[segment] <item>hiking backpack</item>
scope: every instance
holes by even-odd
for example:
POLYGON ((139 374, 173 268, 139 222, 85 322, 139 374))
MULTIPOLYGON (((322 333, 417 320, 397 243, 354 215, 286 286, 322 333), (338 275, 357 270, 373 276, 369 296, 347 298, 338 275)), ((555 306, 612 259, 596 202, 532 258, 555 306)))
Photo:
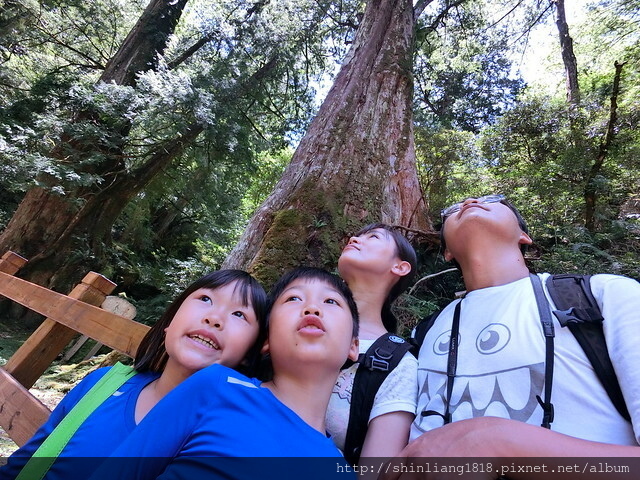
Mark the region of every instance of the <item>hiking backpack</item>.
POLYGON ((344 453, 345 459, 353 465, 358 463, 361 451, 368 428, 369 418, 377 391, 391 371, 396 367, 407 352, 412 350, 412 345, 400 337, 388 332, 380 337, 367 349, 366 353, 360 355, 352 389, 349 420, 345 442, 344 453))
MULTIPOLYGON (((590 289, 590 281, 591 275, 567 274, 549 275, 546 282, 547 290, 556 307, 553 312, 562 327, 569 328, 588 358, 598 378, 604 387, 613 404, 622 417, 630 422, 630 416, 608 352, 604 336, 602 323, 604 319, 590 289)), ((411 341, 416 357, 428 331, 433 325, 441 310, 420 321, 413 331, 411 341)))

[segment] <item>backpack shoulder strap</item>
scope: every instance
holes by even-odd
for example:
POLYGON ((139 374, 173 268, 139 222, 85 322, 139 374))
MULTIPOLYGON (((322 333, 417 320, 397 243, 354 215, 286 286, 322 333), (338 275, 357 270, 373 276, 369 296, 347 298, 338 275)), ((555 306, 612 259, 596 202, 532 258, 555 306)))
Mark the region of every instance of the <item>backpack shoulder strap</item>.
POLYGON ((38 480, 43 478, 79 427, 95 409, 99 406, 130 378, 136 374, 132 367, 126 366, 118 362, 99 380, 89 390, 67 414, 48 436, 25 465, 16 478, 16 480, 38 480))
POLYGON ((409 341, 411 344, 411 351, 417 359, 419 352, 425 337, 427 333, 433 325, 439 315, 443 311, 441 309, 420 320, 413 330, 409 341))
POLYGON ((546 282, 549 293, 557 308, 554 313, 563 327, 573 323, 602 323, 603 319, 599 308, 590 288, 590 281, 591 275, 567 274, 560 275, 550 275, 546 282))
POLYGON ((553 312, 562 327, 568 327, 586 354, 596 374, 603 385, 612 402, 622 417, 630 422, 630 416, 606 346, 602 323, 604 320, 590 287, 590 275, 565 274, 561 275, 551 275, 546 282, 547 290, 557 309, 553 312))
POLYGON ((393 334, 387 333, 378 338, 361 358, 356 372, 352 389, 349 421, 347 429, 344 452, 345 457, 353 466, 358 462, 368 427, 369 417, 377 391, 388 375, 399 363, 406 353, 411 347, 410 343, 400 337, 393 334))

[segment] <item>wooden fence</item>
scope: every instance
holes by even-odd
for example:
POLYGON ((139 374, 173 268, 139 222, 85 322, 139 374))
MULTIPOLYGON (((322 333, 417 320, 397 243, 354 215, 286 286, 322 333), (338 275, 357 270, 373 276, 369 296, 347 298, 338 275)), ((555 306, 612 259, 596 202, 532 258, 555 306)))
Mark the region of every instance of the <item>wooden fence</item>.
POLYGON ((0 425, 18 446, 23 445, 48 418, 51 411, 28 391, 75 336, 82 334, 129 356, 133 357, 139 344, 149 327, 133 320, 109 312, 98 307, 113 290, 116 285, 105 277, 95 272, 89 272, 83 279, 67 296, 15 277, 17 271, 26 264, 27 260, 12 252, 6 252, 0 260, 0 296, 8 298, 46 317, 44 321, 14 354, 0 370, 0 425))

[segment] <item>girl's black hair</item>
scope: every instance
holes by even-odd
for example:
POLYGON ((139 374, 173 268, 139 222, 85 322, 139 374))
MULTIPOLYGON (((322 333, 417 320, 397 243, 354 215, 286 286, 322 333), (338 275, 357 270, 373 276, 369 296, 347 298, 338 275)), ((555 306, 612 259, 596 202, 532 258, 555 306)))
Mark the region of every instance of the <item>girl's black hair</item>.
POLYGON ((364 227, 353 236, 361 236, 375 229, 382 229, 393 239, 396 246, 396 255, 403 261, 407 261, 411 266, 411 270, 407 275, 400 277, 390 291, 382 307, 381 315, 384 327, 391 333, 396 333, 398 324, 398 321, 392 311, 392 305, 399 296, 410 286, 417 271, 417 256, 415 251, 410 243, 398 228, 382 223, 374 223, 364 227))
MULTIPOLYGON (((321 268, 301 266, 289 271, 280 277, 269 292, 268 299, 267 330, 269 323, 270 317, 273 306, 286 288, 293 282, 298 279, 317 280, 325 282, 339 292, 345 300, 352 316, 353 327, 352 334, 354 338, 358 336, 359 330, 359 315, 356 303, 348 286, 340 277, 321 268)), ((268 381, 273 379, 273 369, 269 352, 263 356, 256 377, 263 381, 268 381)))
POLYGON ((165 346, 165 330, 170 324, 177 311, 188 296, 200 288, 216 289, 237 281, 236 290, 239 290, 244 306, 251 305, 255 313, 259 328, 258 338, 247 354, 242 364, 235 369, 250 375, 256 369, 260 355, 260 350, 266 337, 266 324, 267 296, 262 286, 249 274, 241 270, 228 269, 212 272, 200 278, 187 287, 169 306, 160 318, 152 327, 142 340, 136 352, 134 367, 139 372, 162 372, 167 364, 168 356, 165 346))

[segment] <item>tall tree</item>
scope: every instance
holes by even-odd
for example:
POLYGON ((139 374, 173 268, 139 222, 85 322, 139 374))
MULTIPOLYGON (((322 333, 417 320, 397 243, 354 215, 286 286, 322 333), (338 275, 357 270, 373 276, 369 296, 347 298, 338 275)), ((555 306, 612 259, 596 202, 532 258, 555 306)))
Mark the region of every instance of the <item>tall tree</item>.
MULTIPOLYGON (((89 246, 95 254, 107 231, 128 200, 149 181, 136 178, 128 190, 112 188, 122 182, 121 178, 126 171, 122 143, 131 128, 129 119, 105 125, 104 117, 99 111, 81 110, 76 115, 74 123, 95 124, 101 131, 98 147, 85 144, 86 140, 66 133, 53 149, 52 156, 64 163, 72 163, 77 174, 97 176, 101 181, 85 186, 73 187, 63 195, 56 191, 57 179, 47 174, 40 175, 40 185, 29 190, 0 237, 0 251, 14 249, 31 258, 25 273, 41 283, 49 283, 52 272, 64 278, 77 267, 66 260, 75 248, 83 249, 84 245, 74 245, 74 239, 83 234, 93 238, 89 246), (60 270, 63 265, 68 268, 60 270)), ((134 86, 139 73, 155 68, 181 15, 187 0, 168 2, 164 0, 152 0, 119 49, 106 66, 97 83, 111 82, 125 86, 134 86)), ((193 137, 194 133, 190 132, 173 145, 157 153, 154 164, 160 169, 163 159, 182 149, 193 137)))
MULTIPOLYGON (((598 193, 597 178, 602 170, 604 163, 615 137, 618 105, 618 99, 622 70, 624 63, 616 60, 614 78, 612 83, 607 127, 595 153, 590 152, 587 146, 588 133, 576 117, 571 117, 571 125, 572 135, 575 146, 587 160, 583 194, 584 202, 584 217, 585 227, 590 231, 595 231, 596 227, 595 215, 598 193)), ((571 106, 578 108, 581 100, 578 76, 578 68, 576 56, 573 47, 573 40, 569 33, 569 28, 566 17, 565 4, 564 0, 551 0, 556 6, 556 23, 559 35, 561 54, 565 70, 566 82, 567 100, 571 106)))
POLYGON ((422 194, 416 173, 412 107, 412 59, 416 18, 431 1, 418 2, 414 10, 411 0, 369 0, 354 40, 330 91, 274 191, 254 215, 240 240, 225 262, 226 266, 249 268, 264 281, 271 282, 286 268, 303 263, 332 268, 339 254, 339 242, 367 222, 381 221, 406 227, 411 232, 430 232, 431 226, 427 216, 427 204, 422 194))
POLYGON ((577 60, 573 48, 573 40, 569 33, 569 27, 566 17, 565 4, 564 0, 552 0, 556 7, 556 23, 558 31, 561 50, 561 54, 565 70, 566 81, 567 99, 572 105, 579 105, 580 101, 580 92, 578 78, 578 73, 577 60))
POLYGON ((597 178, 601 173, 606 159, 612 146, 616 133, 618 113, 618 98, 620 94, 621 75, 625 64, 620 62, 616 61, 614 65, 615 69, 610 99, 609 116, 606 129, 599 143, 598 150, 585 178, 585 185, 583 193, 585 204, 585 227, 591 232, 595 231, 596 227, 595 215, 598 196, 598 191, 597 178))
POLYGON ((181 44, 182 52, 164 64, 161 57, 187 1, 153 0, 108 63, 93 88, 75 86, 72 92, 79 108, 50 155, 55 161, 53 174, 40 176, 40 186, 29 191, 0 238, 0 249, 16 249, 31 260, 25 272, 31 279, 50 286, 65 288, 79 268, 100 268, 104 263, 104 247, 109 244, 113 223, 128 203, 189 148, 199 148, 199 143, 214 147, 198 156, 206 161, 212 156, 230 156, 231 150, 247 159, 246 142, 239 148, 236 144, 249 128, 259 131, 256 116, 287 116, 280 97, 289 98, 300 93, 299 78, 287 70, 311 42, 321 43, 320 36, 314 35, 327 4, 321 2, 308 13, 305 6, 287 2, 278 3, 279 12, 268 2, 247 2, 221 14, 217 24, 190 45, 181 44), (280 12, 278 37, 274 36, 261 12, 268 9, 270 17, 280 12), (287 93, 277 91, 285 76, 297 85, 286 85, 287 93), (179 68, 195 58, 197 52, 197 67, 179 68), (266 86, 268 80, 277 86, 266 86))

